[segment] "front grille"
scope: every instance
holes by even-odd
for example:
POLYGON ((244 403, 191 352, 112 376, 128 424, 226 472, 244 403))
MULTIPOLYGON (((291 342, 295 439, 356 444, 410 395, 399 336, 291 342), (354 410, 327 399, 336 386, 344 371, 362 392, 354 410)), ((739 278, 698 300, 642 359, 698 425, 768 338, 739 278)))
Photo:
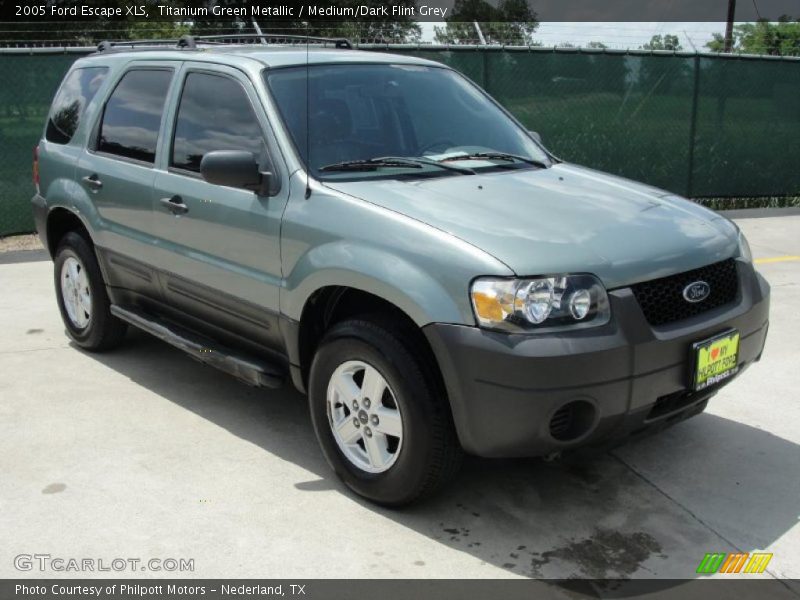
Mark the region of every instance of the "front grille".
POLYGON ((655 326, 667 324, 685 319, 732 302, 736 299, 738 290, 738 278, 735 260, 729 259, 708 266, 667 277, 633 285, 632 290, 648 322, 655 326), (683 296, 683 291, 686 286, 697 281, 703 281, 710 285, 710 294, 705 300, 695 303, 688 302, 683 296))
POLYGON ((710 396, 706 389, 701 392, 695 392, 686 390, 682 390, 671 394, 659 397, 649 412, 645 420, 648 421, 676 412, 687 407, 701 399, 710 396))

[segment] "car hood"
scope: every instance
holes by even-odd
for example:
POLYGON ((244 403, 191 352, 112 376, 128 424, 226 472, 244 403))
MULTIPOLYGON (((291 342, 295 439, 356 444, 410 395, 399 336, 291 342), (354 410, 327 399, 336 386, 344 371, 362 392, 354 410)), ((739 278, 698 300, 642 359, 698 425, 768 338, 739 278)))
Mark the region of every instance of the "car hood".
POLYGON ((597 275, 609 289, 697 268, 735 255, 738 241, 736 228, 730 221, 696 204, 658 189, 586 168, 561 163, 547 169, 527 169, 486 173, 470 176, 447 176, 434 179, 327 182, 328 187, 426 223, 470 243, 495 257, 521 276, 585 271, 597 275))

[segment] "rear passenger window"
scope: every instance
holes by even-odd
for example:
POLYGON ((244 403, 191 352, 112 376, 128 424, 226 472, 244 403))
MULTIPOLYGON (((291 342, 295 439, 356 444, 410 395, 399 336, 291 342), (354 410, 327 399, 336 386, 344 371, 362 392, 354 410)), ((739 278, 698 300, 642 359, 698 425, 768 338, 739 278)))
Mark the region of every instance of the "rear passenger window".
POLYGON ((159 130, 166 97, 172 75, 171 70, 153 70, 137 69, 126 73, 113 92, 106 104, 100 129, 97 150, 104 152, 149 163, 154 163, 159 130))
POLYGON ((60 88, 53 102, 48 120, 45 137, 48 141, 60 144, 67 144, 72 138, 78 126, 86 107, 91 101, 106 77, 108 69, 104 67, 78 68, 71 72, 60 88))
POLYGON ((201 73, 190 73, 186 79, 180 102, 175 130, 171 162, 172 166, 192 171, 199 171, 200 163, 205 153, 220 150, 243 150, 252 152, 263 168, 266 157, 266 149, 260 125, 244 89, 238 82, 227 77, 201 73))

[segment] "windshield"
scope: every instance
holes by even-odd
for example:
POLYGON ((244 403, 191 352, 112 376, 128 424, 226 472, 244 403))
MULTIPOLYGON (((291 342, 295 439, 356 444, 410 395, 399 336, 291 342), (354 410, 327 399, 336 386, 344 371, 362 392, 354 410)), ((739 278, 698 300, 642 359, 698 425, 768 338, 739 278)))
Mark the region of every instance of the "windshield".
POLYGON ((300 156, 315 177, 322 179, 354 179, 382 177, 455 175, 493 169, 539 168, 549 164, 548 157, 538 145, 479 89, 462 76, 448 69, 414 65, 363 64, 359 65, 316 65, 277 69, 266 72, 267 83, 300 156))

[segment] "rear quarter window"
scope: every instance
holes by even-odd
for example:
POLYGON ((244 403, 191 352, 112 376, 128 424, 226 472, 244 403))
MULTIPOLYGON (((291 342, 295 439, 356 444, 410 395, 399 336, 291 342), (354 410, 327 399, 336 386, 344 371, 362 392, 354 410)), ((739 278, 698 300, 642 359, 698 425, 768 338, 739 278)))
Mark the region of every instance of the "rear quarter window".
POLYGON ((94 97, 107 76, 108 68, 104 67, 87 67, 73 70, 65 79, 55 97, 48 118, 45 137, 48 141, 59 144, 65 144, 69 143, 76 131, 87 106, 94 97))

